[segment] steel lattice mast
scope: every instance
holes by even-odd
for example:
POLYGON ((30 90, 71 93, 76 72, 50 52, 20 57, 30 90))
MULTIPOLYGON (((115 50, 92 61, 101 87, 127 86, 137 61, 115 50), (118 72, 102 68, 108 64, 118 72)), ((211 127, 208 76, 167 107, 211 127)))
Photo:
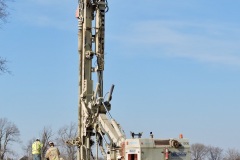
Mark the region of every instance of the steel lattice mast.
POLYGON ((104 59, 104 51, 105 29, 105 13, 108 9, 107 2, 106 0, 78 0, 78 8, 76 14, 78 21, 78 40, 79 66, 79 96, 78 119, 78 136, 76 139, 67 141, 70 144, 78 146, 78 160, 90 160, 91 152, 91 147, 94 143, 92 139, 93 136, 96 135, 97 125, 96 121, 99 113, 106 112, 105 108, 103 105, 103 81, 104 59), (93 89, 93 81, 92 76, 93 72, 97 74, 97 80, 95 92, 93 89), (98 62, 96 66, 92 66, 92 62, 94 59, 98 62))

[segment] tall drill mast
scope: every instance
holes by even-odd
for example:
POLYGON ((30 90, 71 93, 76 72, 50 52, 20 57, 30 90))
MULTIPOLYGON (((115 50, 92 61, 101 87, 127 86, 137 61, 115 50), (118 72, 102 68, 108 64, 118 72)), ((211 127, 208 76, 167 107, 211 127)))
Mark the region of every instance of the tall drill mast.
POLYGON ((78 156, 78 160, 90 160, 91 152, 91 147, 93 144, 91 137, 95 135, 94 129, 96 126, 97 117, 101 110, 103 99, 103 81, 104 59, 105 19, 105 13, 108 7, 107 4, 107 0, 78 0, 78 9, 76 15, 78 19, 78 49, 80 61, 79 72, 79 93, 78 126, 78 141, 79 145, 78 156), (93 72, 97 72, 97 82, 95 92, 93 90, 93 81, 92 76, 93 72), (92 61, 96 59, 96 66, 92 66, 92 61), (95 46, 92 44, 95 43, 95 46))
POLYGON ((107 0, 78 0, 78 8, 76 14, 78 21, 78 49, 80 62, 79 69, 79 96, 78 119, 78 136, 73 140, 68 140, 67 143, 78 147, 78 160, 89 160, 93 155, 91 148, 95 144, 97 153, 95 155, 98 160, 98 150, 100 150, 105 159, 109 160, 120 156, 120 146, 125 139, 125 135, 121 129, 120 125, 112 118, 109 112, 111 107, 110 100, 111 102, 114 85, 111 88, 107 100, 104 100, 103 93, 103 81, 104 59, 105 24, 105 14, 108 10, 108 4, 107 0), (95 85, 92 77, 92 75, 96 72, 97 83, 95 85), (107 112, 110 116, 110 121, 106 114, 107 112), (97 61, 93 67, 93 60, 97 61), (95 86, 95 90, 93 90, 94 84, 95 86), (108 140, 103 136, 107 136, 108 140))

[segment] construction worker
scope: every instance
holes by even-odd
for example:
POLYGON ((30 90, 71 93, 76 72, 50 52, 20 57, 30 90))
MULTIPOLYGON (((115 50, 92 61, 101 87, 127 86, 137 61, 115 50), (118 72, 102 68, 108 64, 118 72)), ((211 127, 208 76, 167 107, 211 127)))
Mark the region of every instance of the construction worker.
POLYGON ((57 147, 55 147, 53 142, 50 141, 49 143, 50 149, 49 147, 46 153, 45 158, 48 160, 60 160, 60 153, 57 147))
POLYGON ((38 138, 34 141, 36 142, 33 142, 32 146, 32 150, 33 160, 41 160, 41 153, 43 145, 40 141, 40 139, 38 138))

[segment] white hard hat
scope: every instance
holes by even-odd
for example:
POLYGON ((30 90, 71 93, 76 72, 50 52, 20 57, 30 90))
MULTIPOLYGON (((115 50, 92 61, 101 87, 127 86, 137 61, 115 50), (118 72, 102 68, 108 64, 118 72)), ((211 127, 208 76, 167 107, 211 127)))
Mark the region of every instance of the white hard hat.
POLYGON ((49 141, 49 145, 52 144, 54 145, 55 144, 51 141, 49 141))

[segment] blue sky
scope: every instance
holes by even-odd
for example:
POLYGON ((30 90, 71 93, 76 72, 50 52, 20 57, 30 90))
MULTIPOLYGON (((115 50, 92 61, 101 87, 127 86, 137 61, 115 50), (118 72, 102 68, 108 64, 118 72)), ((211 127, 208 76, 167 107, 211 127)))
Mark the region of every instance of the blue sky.
MULTIPOLYGON (((106 48, 104 80, 106 94, 110 88, 112 83, 116 85, 113 95, 111 114, 122 126, 129 138, 129 131, 143 132, 146 138, 151 130, 157 138, 168 138, 177 137, 181 133, 193 143, 200 143, 220 147, 224 149, 231 148, 239 149, 240 129, 239 125, 240 101, 240 52, 240 23, 239 9, 240 1, 234 0, 230 1, 202 0, 194 1, 190 0, 178 1, 149 0, 113 1, 109 0, 110 9, 106 17, 106 48)), ((77 40, 77 22, 75 15, 77 1, 59 0, 26 0, 9 3, 10 16, 8 18, 8 23, 1 26, 0 33, 0 56, 9 59, 8 67, 12 71, 12 75, 5 74, 0 76, 0 117, 4 117, 13 122, 19 127, 23 144, 33 137, 37 137, 44 126, 50 126, 55 130, 67 124, 77 121, 78 89, 78 65, 77 40)))

